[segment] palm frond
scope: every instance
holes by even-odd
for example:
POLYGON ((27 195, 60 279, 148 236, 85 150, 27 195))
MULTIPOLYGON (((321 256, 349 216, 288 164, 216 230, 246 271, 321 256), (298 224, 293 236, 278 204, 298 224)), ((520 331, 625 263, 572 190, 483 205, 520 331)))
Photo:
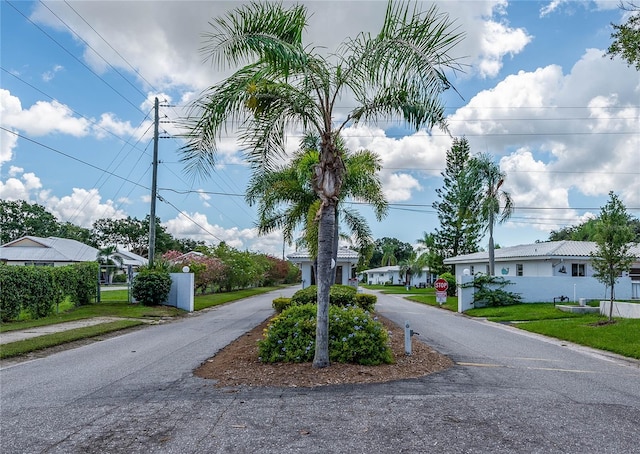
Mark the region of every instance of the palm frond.
POLYGON ((296 5, 285 9, 282 4, 273 2, 263 2, 244 5, 211 22, 212 31, 202 35, 207 43, 200 51, 220 67, 235 66, 245 63, 260 60, 280 68, 284 74, 288 74, 293 67, 305 67, 307 55, 302 46, 302 34, 307 24, 307 11, 303 5, 296 5))

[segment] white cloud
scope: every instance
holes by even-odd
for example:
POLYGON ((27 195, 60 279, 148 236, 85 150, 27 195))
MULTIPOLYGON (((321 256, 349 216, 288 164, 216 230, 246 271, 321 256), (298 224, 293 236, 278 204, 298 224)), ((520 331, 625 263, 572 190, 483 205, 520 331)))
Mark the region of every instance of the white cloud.
POLYGON ((49 82, 55 77, 58 72, 64 70, 63 66, 59 65, 55 65, 52 69, 42 74, 42 78, 44 82, 49 82))
POLYGON ((2 105, 2 126, 13 128, 34 136, 41 136, 52 133, 61 133, 79 137, 87 136, 89 121, 83 118, 74 117, 73 113, 69 107, 55 100, 51 102, 38 101, 28 109, 22 109, 20 100, 11 94, 8 90, 0 89, 0 105, 2 105))
POLYGON ((125 212, 119 209, 110 199, 103 203, 100 194, 96 188, 88 190, 79 188, 73 188, 72 194, 61 197, 51 196, 47 193, 41 195, 42 200, 38 201, 41 203, 62 222, 69 222, 83 227, 88 228, 98 219, 107 218, 118 219, 126 217, 125 212))
POLYGON ((482 78, 493 77, 498 75, 503 65, 502 60, 508 55, 512 56, 521 52, 529 42, 533 39, 526 31, 520 28, 516 29, 510 27, 505 23, 488 20, 483 23, 484 30, 480 42, 480 54, 474 63, 477 71, 482 78))
POLYGON ((10 170, 11 177, 4 182, 0 181, 0 199, 11 200, 22 200, 31 201, 33 192, 43 187, 39 178, 32 173, 23 173, 22 169, 13 166, 10 170))

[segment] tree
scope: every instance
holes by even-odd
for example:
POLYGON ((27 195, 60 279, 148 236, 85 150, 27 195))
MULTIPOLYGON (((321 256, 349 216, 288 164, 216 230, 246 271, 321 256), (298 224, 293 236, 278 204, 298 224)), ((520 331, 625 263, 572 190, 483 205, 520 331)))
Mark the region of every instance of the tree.
MULTIPOLYGON (((599 218, 590 219, 576 226, 571 226, 565 227, 559 230, 553 230, 550 232, 549 241, 573 240, 574 241, 595 241, 596 227, 599 222, 599 218)), ((631 229, 634 235, 633 242, 640 242, 640 220, 636 218, 631 218, 628 223, 629 228, 631 229)))
MULTIPOLYGON (((303 137, 300 149, 290 162, 272 171, 267 170, 253 175, 248 187, 246 197, 247 202, 252 205, 258 201, 258 230, 261 235, 282 228, 285 241, 292 243, 294 232, 299 226, 303 226, 303 244, 313 256, 317 256, 317 224, 314 217, 320 205, 320 200, 310 184, 315 167, 319 164, 318 139, 314 135, 303 137)), ((349 239, 354 240, 360 250, 364 250, 372 241, 370 229, 365 219, 355 210, 346 206, 348 199, 372 204, 377 219, 381 220, 387 212, 387 203, 382 190, 382 186, 377 174, 382 166, 380 158, 374 153, 367 150, 360 150, 354 153, 345 148, 342 141, 337 141, 342 153, 345 170, 344 184, 336 208, 336 231, 340 224, 345 224, 350 232, 349 239)), ((337 240, 334 244, 333 259, 337 260, 337 240)))
POLYGON ((440 125, 446 129, 441 93, 452 86, 444 71, 459 69, 459 64, 447 54, 461 39, 446 16, 439 13, 434 6, 424 13, 415 5, 389 3, 379 35, 361 33, 355 38, 346 40, 337 52, 328 57, 322 55, 319 47, 303 45, 302 36, 309 16, 304 5, 285 6, 278 2, 261 2, 242 6, 213 21, 205 51, 218 66, 244 65, 230 76, 207 90, 194 104, 188 125, 187 142, 182 151, 187 170, 206 177, 214 167, 217 140, 221 132, 236 125, 246 147, 248 160, 254 169, 273 168, 274 162, 285 155, 286 134, 294 128, 302 129, 304 133, 315 132, 320 138, 320 162, 314 169, 312 187, 322 203, 314 216, 318 223, 318 304, 314 367, 328 367, 328 320, 329 290, 333 273, 331 262, 335 232, 335 212, 345 178, 343 156, 336 144, 341 132, 347 126, 378 118, 398 116, 416 129, 440 125), (352 107, 338 114, 336 104, 346 97, 352 107))
POLYGON ((0 200, 0 245, 28 235, 31 236, 46 237, 55 236, 59 228, 59 224, 55 216, 46 210, 43 206, 36 204, 31 204, 23 200, 14 201, 0 200))
POLYGON ((473 168, 474 178, 477 178, 482 187, 479 204, 478 211, 481 220, 484 222, 489 234, 489 243, 488 247, 489 257, 489 276, 495 276, 495 249, 493 233, 496 222, 504 222, 510 217, 513 212, 514 208, 513 202, 509 193, 501 189, 506 177, 506 175, 493 160, 492 156, 488 154, 482 154, 477 157, 473 158, 473 168))
POLYGON ((403 275, 405 278, 405 285, 410 285, 412 276, 420 277, 423 273, 423 268, 425 267, 425 263, 422 255, 418 255, 417 253, 413 253, 409 258, 399 263, 399 267, 400 275, 403 275))
POLYGON ((416 240, 419 245, 416 251, 420 253, 420 260, 429 268, 429 272, 434 274, 439 275, 449 270, 449 267, 443 264, 444 254, 439 248, 441 243, 436 238, 435 234, 423 232, 423 237, 416 240))
POLYGON ((83 227, 77 226, 67 221, 59 225, 58 231, 55 236, 62 238, 72 239, 94 247, 98 246, 97 245, 92 236, 91 230, 83 227))
POLYGON ((614 30, 611 36, 613 40, 606 53, 612 59, 619 55, 630 66, 635 66, 636 70, 640 70, 640 5, 630 2, 619 4, 622 9, 636 13, 630 15, 625 23, 621 24, 611 24, 614 30))
POLYGON ((414 251, 411 244, 401 241, 395 238, 384 237, 375 241, 373 254, 369 263, 369 267, 372 268, 383 266, 389 266, 390 262, 394 265, 401 261, 408 259, 414 251))
POLYGON ((595 271, 594 277, 607 286, 610 290, 610 303, 609 320, 612 320, 613 303, 615 296, 614 286, 622 272, 628 271, 635 260, 635 256, 629 252, 635 235, 629 225, 631 218, 621 200, 611 191, 609 195, 609 200, 602 209, 596 228, 596 234, 594 239, 596 243, 596 250, 592 255, 592 265, 595 271))
POLYGON ((478 213, 478 204, 481 198, 481 180, 476 178, 471 165, 470 150, 469 144, 466 138, 454 138, 452 146, 446 153, 446 168, 442 174, 443 180, 443 187, 435 190, 439 200, 433 203, 433 208, 437 211, 440 227, 436 229, 435 234, 438 250, 443 254, 442 259, 477 252, 483 229, 478 213))
POLYGON ((123 262, 121 257, 114 254, 118 251, 116 246, 107 246, 107 247, 100 249, 98 253, 96 258, 99 264, 105 266, 105 281, 107 285, 111 285, 113 276, 116 272, 116 268, 122 267, 123 262))

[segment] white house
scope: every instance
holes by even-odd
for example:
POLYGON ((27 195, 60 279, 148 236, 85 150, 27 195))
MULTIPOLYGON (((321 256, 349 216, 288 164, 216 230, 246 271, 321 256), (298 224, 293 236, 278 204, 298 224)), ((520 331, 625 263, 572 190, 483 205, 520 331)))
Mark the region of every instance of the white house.
MULTIPOLYGON (((365 282, 370 285, 382 285, 386 284, 395 285, 402 285, 406 284, 404 276, 400 271, 400 267, 396 265, 397 266, 386 266, 362 271, 361 274, 366 275, 365 282)), ((429 267, 424 267, 420 276, 415 275, 411 275, 410 280, 410 285, 417 287, 422 287, 431 285, 436 278, 429 271, 429 267)))
MULTIPOLYGON (((538 243, 495 249, 495 275, 505 277, 510 284, 506 290, 519 294, 524 302, 543 302, 596 300, 607 299, 611 291, 595 278, 590 253, 596 251, 596 244, 592 242, 570 241, 562 241, 538 243)), ((480 252, 444 259, 444 265, 455 265, 455 273, 458 286, 458 309, 461 313, 472 306, 473 288, 466 287, 476 274, 488 274, 488 252, 480 252)), ((640 299, 640 247, 634 246, 630 251, 638 258, 629 272, 623 273, 615 287, 615 297, 621 299, 640 299)))
MULTIPOLYGON (((513 276, 548 277, 552 276, 573 277, 592 277, 594 273, 591 263, 591 253, 596 251, 596 242, 563 240, 559 241, 535 243, 495 249, 495 275, 507 277, 513 276)), ((465 274, 474 275, 479 273, 488 274, 489 265, 488 252, 479 252, 445 259, 444 265, 455 265, 455 277, 465 274)), ((630 277, 634 280, 640 280, 640 247, 636 246, 630 250, 638 259, 630 271, 624 275, 630 277)))
POLYGON ((42 238, 33 236, 25 236, 0 246, 0 262, 12 265, 61 266, 82 262, 95 262, 99 250, 72 239, 59 238, 55 237, 42 238))
MULTIPOLYGON (((338 248, 336 268, 336 284, 340 284, 357 286, 357 280, 355 277, 355 271, 359 258, 359 253, 346 247, 338 248)), ((316 275, 314 271, 314 260, 307 250, 303 250, 287 255, 288 259, 300 267, 302 278, 302 288, 306 288, 310 285, 316 285, 316 275)))

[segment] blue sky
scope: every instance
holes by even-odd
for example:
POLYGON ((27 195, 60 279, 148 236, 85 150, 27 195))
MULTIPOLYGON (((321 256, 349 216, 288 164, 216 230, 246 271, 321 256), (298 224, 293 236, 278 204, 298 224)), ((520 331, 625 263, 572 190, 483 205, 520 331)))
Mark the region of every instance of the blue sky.
MULTIPOLYGON (((243 2, 137 2, 65 1, 47 2, 5 1, 1 2, 0 142, 0 198, 10 200, 22 199, 42 204, 61 220, 88 227, 99 217, 144 217, 150 210, 153 102, 155 96, 173 107, 161 107, 163 137, 159 147, 158 187, 161 197, 156 212, 172 235, 216 243, 223 240, 236 247, 281 255, 283 239, 278 231, 260 238, 255 231, 255 208, 246 205, 243 195, 250 174, 232 134, 220 142, 218 168, 209 180, 194 180, 179 161, 178 119, 185 113, 183 107, 207 86, 226 76, 204 61, 199 51, 208 21, 243 2)), ((640 75, 621 61, 602 56, 610 42, 611 24, 625 20, 617 1, 553 1, 435 1, 440 10, 448 13, 467 37, 456 50, 467 70, 451 79, 462 97, 450 92, 445 95, 451 133, 468 138, 473 153, 490 152, 508 176, 504 188, 511 193, 517 210, 511 220, 495 230, 496 243, 507 246, 548 239, 550 231, 581 222, 599 212, 610 190, 617 192, 633 215, 640 216, 640 75)), ((392 208, 383 222, 376 222, 369 208, 360 207, 370 221, 375 239, 388 236, 412 243, 439 225, 432 206, 452 139, 439 131, 413 133, 397 123, 381 122, 344 131, 350 149, 365 147, 380 154, 385 167, 380 176, 392 208)), ((377 1, 303 2, 313 13, 304 41, 333 49, 347 36, 379 28, 386 3, 377 1)))

